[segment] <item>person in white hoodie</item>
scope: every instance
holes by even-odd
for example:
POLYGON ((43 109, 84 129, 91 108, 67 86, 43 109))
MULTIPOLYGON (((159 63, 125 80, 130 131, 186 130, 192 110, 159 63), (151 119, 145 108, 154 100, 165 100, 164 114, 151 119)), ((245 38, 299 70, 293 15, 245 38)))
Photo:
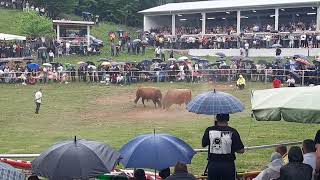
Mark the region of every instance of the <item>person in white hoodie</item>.
POLYGON ((280 168, 285 164, 280 153, 279 153, 276 152, 271 155, 271 162, 267 165, 266 169, 265 169, 255 178, 252 180, 267 180, 276 179, 280 177, 280 168))

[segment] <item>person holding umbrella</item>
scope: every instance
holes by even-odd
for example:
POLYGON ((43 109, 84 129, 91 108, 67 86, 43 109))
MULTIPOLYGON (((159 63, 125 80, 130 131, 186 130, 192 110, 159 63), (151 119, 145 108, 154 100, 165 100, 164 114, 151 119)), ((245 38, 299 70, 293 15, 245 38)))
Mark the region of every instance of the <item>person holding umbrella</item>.
POLYGON ((215 125, 207 128, 204 133, 202 140, 202 146, 204 147, 208 146, 208 180, 235 180, 236 176, 236 171, 234 162, 236 158, 235 153, 240 153, 240 154, 244 153, 244 146, 237 130, 233 128, 228 126, 229 114, 217 114, 216 117, 216 121, 215 125))

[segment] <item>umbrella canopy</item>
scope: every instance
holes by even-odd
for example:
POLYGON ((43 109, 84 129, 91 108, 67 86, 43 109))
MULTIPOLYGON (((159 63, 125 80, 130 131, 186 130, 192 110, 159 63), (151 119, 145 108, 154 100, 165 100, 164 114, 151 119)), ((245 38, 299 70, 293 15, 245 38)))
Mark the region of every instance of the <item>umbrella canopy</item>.
POLYGON ((152 61, 148 60, 144 60, 139 63, 145 66, 150 66, 152 63, 152 61))
POLYGON ((221 52, 218 52, 214 54, 221 57, 226 57, 226 55, 225 54, 221 52))
POLYGON ((185 60, 188 60, 189 58, 185 56, 183 56, 179 58, 177 59, 183 61, 185 60))
POLYGON ((101 174, 110 172, 116 165, 119 162, 120 154, 113 149, 109 146, 98 142, 93 141, 79 140, 75 140, 73 141, 67 141, 59 143, 51 147, 34 160, 32 162, 32 173, 36 175, 50 179, 87 179, 95 177, 101 174))
POLYGON ((103 66, 111 66, 111 63, 109 62, 105 62, 107 61, 103 62, 100 64, 103 66))
POLYGON ((176 59, 174 58, 169 58, 168 61, 176 61, 176 59))
POLYGON ((241 61, 244 62, 250 63, 254 61, 250 58, 245 58, 241 61))
POLYGON ((280 44, 274 44, 270 47, 275 48, 281 48, 283 46, 280 44))
POLYGON ((187 106, 187 110, 194 113, 199 114, 213 115, 222 114, 231 114, 239 112, 241 112, 245 109, 244 105, 240 102, 240 100, 230 94, 222 92, 216 92, 215 90, 209 92, 203 93, 199 95, 192 99, 192 100, 187 106))
POLYGON ((52 64, 48 63, 45 63, 41 65, 44 65, 42 66, 48 67, 52 67, 52 64))
POLYGON ((96 70, 98 68, 96 66, 92 65, 88 65, 88 69, 96 70))
POLYGON ((269 63, 265 60, 259 60, 257 64, 265 65, 269 63))
POLYGON ((21 172, 8 164, 0 162, 0 179, 5 180, 25 180, 25 175, 21 172))
POLYGON ((156 63, 154 62, 156 62, 160 63, 164 61, 163 60, 159 58, 154 58, 153 60, 152 58, 152 62, 156 63))
POLYGON ((196 57, 192 57, 191 60, 196 61, 198 61, 202 58, 196 57))
POLYGON ((26 40, 26 37, 25 36, 21 36, 9 34, 0 33, 0 40, 4 40, 11 41, 15 40, 24 41, 26 40))
POLYGON ((209 63, 209 61, 204 59, 202 59, 198 61, 199 64, 208 65, 209 63))
POLYGON ((196 153, 189 145, 180 139, 176 137, 166 134, 148 134, 139 136, 132 140, 122 147, 120 151, 121 157, 121 163, 125 165, 126 168, 148 168, 160 170, 173 166, 178 162, 182 162, 188 164, 190 164, 193 157, 196 153))
POLYGON ((306 59, 301 58, 297 58, 296 61, 298 63, 305 65, 310 65, 311 63, 306 59))
POLYGON ((27 67, 31 70, 37 70, 41 67, 37 64, 35 63, 30 63, 30 65, 29 63, 27 67))
POLYGON ((238 56, 233 56, 231 59, 231 61, 239 61, 244 57, 238 56))
POLYGON ((320 96, 319 92, 320 90, 320 86, 315 86, 313 87, 307 87, 285 88, 281 88, 262 90, 257 90, 252 92, 251 102, 252 104, 252 111, 255 116, 256 120, 261 121, 279 121, 282 119, 289 122, 310 123, 320 123, 320 104, 317 102, 320 100, 320 96))
POLYGON ((95 63, 90 61, 85 62, 89 65, 91 65, 95 66, 95 63))
POLYGON ((83 64, 86 62, 80 61, 76 63, 79 64, 77 65, 83 64))
POLYGON ((300 54, 296 54, 292 57, 297 58, 308 59, 307 56, 300 54))
POLYGON ((131 42, 136 43, 140 43, 141 41, 141 39, 135 39, 131 42))

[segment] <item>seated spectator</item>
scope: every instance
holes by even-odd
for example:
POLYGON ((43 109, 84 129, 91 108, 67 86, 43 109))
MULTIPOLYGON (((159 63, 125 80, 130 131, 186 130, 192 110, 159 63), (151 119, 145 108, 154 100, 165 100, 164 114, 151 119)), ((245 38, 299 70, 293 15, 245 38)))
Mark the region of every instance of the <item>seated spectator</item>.
POLYGON ((304 152, 303 159, 304 157, 303 163, 310 165, 313 169, 314 171, 316 168, 316 155, 315 150, 316 152, 315 143, 314 141, 310 139, 307 139, 303 141, 303 154, 304 152))
POLYGON ((303 163, 303 155, 300 147, 294 146, 292 147, 291 147, 288 154, 289 162, 287 165, 283 166, 280 170, 280 180, 311 180, 312 178, 312 174, 313 170, 311 166, 303 163))
POLYGON ((285 162, 286 165, 289 161, 288 158, 287 150, 287 147, 283 145, 278 145, 280 146, 277 146, 275 151, 281 154, 284 162, 285 162))
POLYGON ((137 180, 146 180, 146 178, 145 171, 142 169, 136 169, 134 172, 134 179, 137 180))
POLYGON ((281 88, 281 81, 276 77, 275 77, 272 83, 273 83, 273 88, 281 88))
POLYGON ((165 168, 167 169, 164 169, 159 172, 159 176, 163 179, 165 179, 170 176, 170 168, 165 168))
POLYGON ((272 154, 271 158, 271 162, 267 165, 266 169, 265 169, 255 178, 252 180, 265 180, 276 179, 280 177, 280 169, 284 164, 282 157, 283 156, 279 153, 276 152, 272 154))
POLYGON ((187 165, 180 162, 178 162, 175 166, 174 172, 175 173, 166 178, 166 180, 196 180, 196 179, 193 175, 188 173, 187 165))

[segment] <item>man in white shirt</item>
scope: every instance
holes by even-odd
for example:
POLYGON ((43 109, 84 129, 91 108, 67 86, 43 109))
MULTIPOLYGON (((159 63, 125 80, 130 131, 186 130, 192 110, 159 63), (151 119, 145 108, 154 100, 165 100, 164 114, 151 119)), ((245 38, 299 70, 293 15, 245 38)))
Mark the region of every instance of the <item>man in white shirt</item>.
POLYGON ((306 47, 307 43, 306 42, 307 38, 306 34, 302 34, 300 38, 301 43, 300 47, 303 47, 301 48, 306 47))
POLYGON ((316 152, 315 143, 314 141, 310 139, 307 139, 303 141, 303 149, 302 147, 304 155, 303 156, 304 158, 303 163, 306 164, 310 165, 313 169, 314 171, 316 168, 316 155, 315 150, 316 152))
POLYGON ((40 89, 35 93, 35 97, 36 109, 35 113, 38 114, 39 114, 40 106, 42 102, 42 89, 40 89))
POLYGON ((53 62, 54 60, 54 54, 52 50, 50 50, 49 55, 49 62, 53 62))

